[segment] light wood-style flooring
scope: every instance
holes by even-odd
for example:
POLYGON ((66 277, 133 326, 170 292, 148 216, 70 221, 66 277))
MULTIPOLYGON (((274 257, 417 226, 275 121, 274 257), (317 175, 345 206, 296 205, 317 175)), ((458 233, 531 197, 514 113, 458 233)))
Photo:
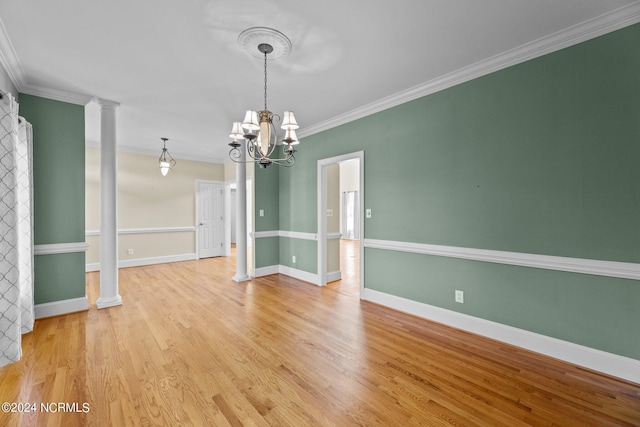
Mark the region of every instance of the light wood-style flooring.
POLYGON ((34 332, 24 335, 22 360, 0 370, 0 401, 77 403, 78 412, 0 413, 0 426, 438 426, 625 426, 640 425, 640 385, 628 383, 506 345, 358 300, 357 250, 343 267, 343 280, 321 288, 277 274, 243 283, 233 283, 234 259, 230 257, 121 269, 119 275, 123 306, 96 310, 99 273, 87 273, 87 292, 92 305, 89 311, 36 321, 34 332), (85 401, 90 409, 88 413, 81 412, 85 401))

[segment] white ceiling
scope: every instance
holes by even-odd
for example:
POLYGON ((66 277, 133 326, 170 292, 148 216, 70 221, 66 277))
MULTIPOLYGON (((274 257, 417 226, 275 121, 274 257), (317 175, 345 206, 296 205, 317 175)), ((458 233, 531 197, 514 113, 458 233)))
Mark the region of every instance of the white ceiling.
MULTIPOLYGON (((245 29, 257 26, 274 28, 286 34, 294 45, 289 57, 269 63, 269 108, 276 113, 294 110, 303 136, 510 64, 640 21, 638 0, 401 0, 395 1, 335 0, 311 1, 289 0, 3 0, 0 4, 0 19, 8 37, 0 41, 0 57, 21 93, 80 94, 118 102, 118 146, 125 149, 159 155, 162 137, 169 138, 168 149, 176 157, 223 161, 227 155, 231 122, 243 119, 245 109, 261 109, 263 102, 263 62, 247 53, 237 44, 237 36, 245 29)), ((87 106, 87 143, 96 144, 99 138, 99 108, 93 102, 87 106)))

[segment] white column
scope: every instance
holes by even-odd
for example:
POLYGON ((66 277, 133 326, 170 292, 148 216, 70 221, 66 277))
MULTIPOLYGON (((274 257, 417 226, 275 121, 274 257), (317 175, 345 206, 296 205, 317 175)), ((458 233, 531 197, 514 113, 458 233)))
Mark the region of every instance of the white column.
POLYGON ((122 300, 118 290, 118 266, 117 201, 116 135, 116 108, 120 105, 115 102, 98 99, 98 103, 101 108, 101 220, 100 237, 100 296, 97 301, 97 308, 100 309, 115 306, 122 305, 122 300))
POLYGON ((245 146, 246 142, 242 141, 239 149, 241 154, 239 161, 236 165, 236 273, 231 280, 237 282, 241 282, 251 280, 247 273, 247 219, 246 186, 246 155, 245 146))

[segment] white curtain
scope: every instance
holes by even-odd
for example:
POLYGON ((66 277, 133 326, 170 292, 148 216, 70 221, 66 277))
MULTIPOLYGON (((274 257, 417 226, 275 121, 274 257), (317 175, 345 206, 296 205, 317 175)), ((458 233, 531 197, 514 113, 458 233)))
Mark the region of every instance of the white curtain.
POLYGON ((11 94, 0 91, 0 283, 0 366, 19 360, 21 356, 21 335, 32 330, 34 322, 33 281, 33 260, 32 181, 32 129, 30 124, 18 116, 18 104, 11 94))

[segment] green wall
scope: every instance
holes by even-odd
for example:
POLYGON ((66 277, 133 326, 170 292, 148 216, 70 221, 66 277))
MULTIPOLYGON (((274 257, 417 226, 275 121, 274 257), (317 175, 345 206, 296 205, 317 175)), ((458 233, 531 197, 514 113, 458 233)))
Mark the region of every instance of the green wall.
MULTIPOLYGON (((279 203, 278 199, 279 177, 279 167, 274 165, 269 166, 265 169, 261 169, 255 166, 254 177, 255 222, 254 231, 271 231, 279 229, 279 203), (260 210, 264 210, 264 216, 259 216, 260 210)), ((250 163, 248 167, 252 167, 250 163)))
MULTIPOLYGON (((84 107, 77 105, 24 94, 20 94, 20 114, 33 125, 34 164, 34 245, 47 244, 85 242, 85 140, 84 107)), ((85 253, 70 253, 53 255, 39 255, 35 257, 34 266, 35 273, 34 294, 35 303, 40 304, 86 296, 85 283, 85 253)))
MULTIPOLYGON (((373 210, 373 218, 365 220, 363 235, 367 238, 636 263, 640 260, 640 52, 640 25, 635 25, 302 139, 295 167, 279 171, 280 229, 316 233, 316 173, 318 160, 364 149, 365 207, 373 210)), ((379 250, 368 248, 365 252, 365 287, 460 312, 640 360, 640 342, 632 325, 640 324, 640 282, 636 281, 379 250), (465 304, 453 304, 453 289, 465 290, 465 304)), ((286 254, 280 241, 281 264, 287 264, 286 254)))

